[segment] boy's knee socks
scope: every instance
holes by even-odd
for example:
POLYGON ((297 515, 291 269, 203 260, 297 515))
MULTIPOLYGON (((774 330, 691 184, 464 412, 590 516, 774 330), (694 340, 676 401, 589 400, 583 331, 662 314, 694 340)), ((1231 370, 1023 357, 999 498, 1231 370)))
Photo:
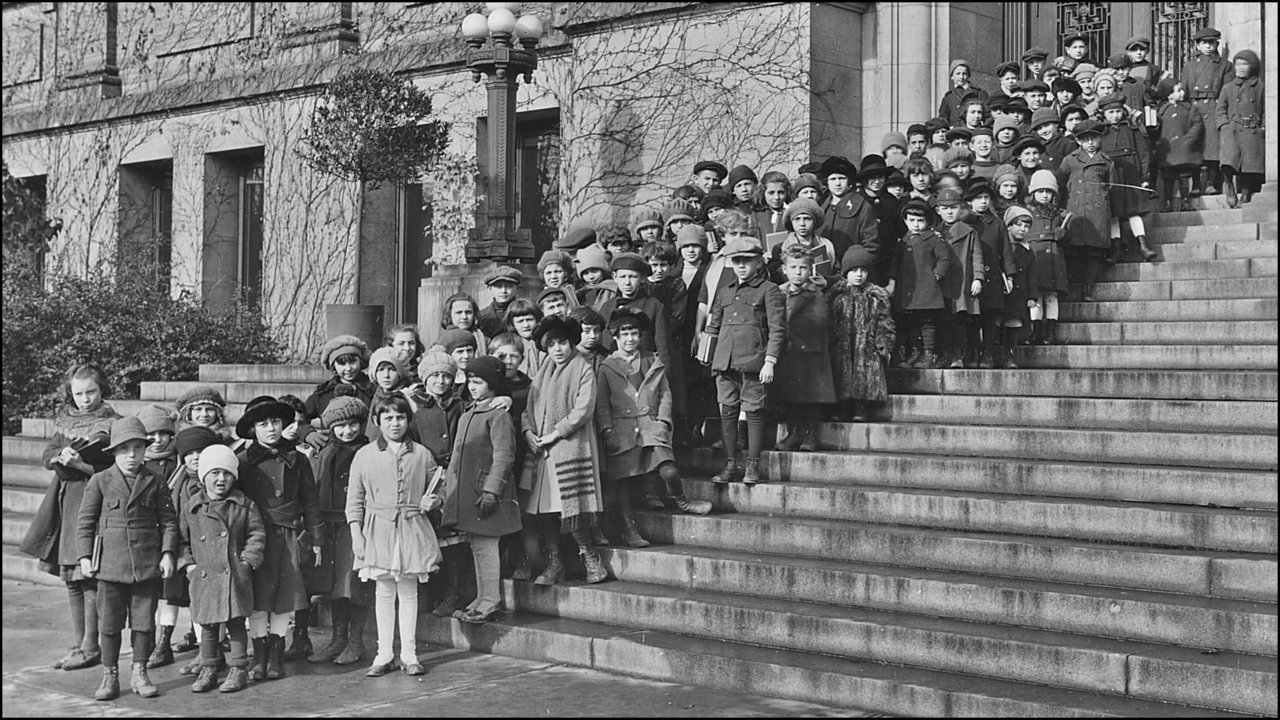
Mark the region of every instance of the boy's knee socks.
POLYGON ((740 405, 721 405, 721 430, 725 453, 728 458, 736 458, 738 431, 737 424, 740 405))
POLYGON ((920 335, 923 352, 932 354, 936 354, 937 340, 937 322, 931 318, 926 318, 921 320, 920 327, 920 335))
MULTIPOLYGON (((101 648, 101 657, 103 666, 109 668, 118 666, 121 644, 121 633, 113 634, 101 634, 99 640, 101 648)), ((150 654, 141 657, 148 658, 150 654)))
POLYGON ((135 662, 140 660, 145 663, 154 650, 154 632, 141 632, 134 630, 131 633, 131 645, 135 662))
POLYGON ((748 459, 758 460, 761 454, 763 447, 764 437, 765 419, 763 411, 748 411, 747 416, 748 438, 748 459))

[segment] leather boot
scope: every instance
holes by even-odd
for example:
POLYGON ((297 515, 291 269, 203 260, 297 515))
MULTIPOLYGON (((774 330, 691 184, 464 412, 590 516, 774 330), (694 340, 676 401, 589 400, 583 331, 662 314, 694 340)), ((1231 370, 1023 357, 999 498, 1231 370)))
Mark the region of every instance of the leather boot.
POLYGON ((759 459, 747 459, 745 466, 743 480, 744 484, 748 486, 754 486, 762 481, 761 475, 759 469, 759 459))
POLYGON ((218 685, 217 670, 216 665, 206 665, 201 667, 196 680, 191 687, 192 693, 203 693, 211 691, 218 685))
POLYGON ((334 625, 331 639, 325 646, 313 652, 307 659, 309 663, 320 663, 331 662, 344 651, 348 643, 348 624, 344 622, 339 622, 334 625))
POLYGON ((736 479, 740 479, 742 475, 742 470, 735 458, 730 458, 726 460, 724 465, 719 473, 710 479, 715 484, 728 484, 736 479))
POLYGON ((1136 238, 1139 246, 1140 252, 1145 262, 1151 262, 1157 257, 1157 253, 1148 245, 1145 235, 1140 235, 1136 238))
POLYGON ((1222 185, 1223 194, 1227 204, 1231 208, 1237 208, 1239 204, 1239 200, 1236 193, 1235 185, 1233 176, 1224 174, 1222 185))
POLYGON ((367 619, 367 611, 362 610, 358 611, 353 608, 353 619, 349 622, 348 639, 346 647, 332 662, 337 665, 347 665, 356 663, 361 661, 365 655, 364 632, 367 619))
POLYGON ((147 662, 147 668, 163 667, 174 663, 174 654, 170 643, 175 626, 165 625, 160 625, 154 650, 147 662))
POLYGON ((647 476, 642 481, 642 495, 644 507, 650 510, 663 510, 667 507, 663 502, 658 491, 655 487, 655 482, 653 476, 647 476))
POLYGON ((313 644, 309 636, 308 622, 311 611, 301 611, 296 615, 292 635, 292 644, 283 654, 283 661, 294 661, 306 658, 314 651, 313 644))
POLYGON ((633 517, 628 513, 621 513, 622 524, 623 528, 623 539, 626 545, 633 548, 642 548, 650 545, 649 541, 642 537, 638 531, 633 517))
POLYGON ((1181 198, 1180 201, 1179 210, 1183 212, 1193 211, 1194 209, 1190 201, 1192 194, 1191 190, 1192 180, 1190 177, 1180 177, 1178 183, 1181 198))
POLYGON ((603 564, 600 556, 594 547, 587 545, 579 545, 579 554, 586 569, 586 583, 593 584, 605 581, 608 577, 608 571, 603 564))
POLYGON ((282 679, 285 675, 283 661, 285 637, 271 634, 266 637, 267 663, 264 677, 269 680, 282 679))
POLYGON ((816 423, 806 423, 801 426, 801 440, 798 449, 802 452, 813 452, 816 450, 817 430, 816 423))
POLYGON ((197 638, 194 629, 191 629, 184 634, 182 640, 173 647, 174 652, 179 653, 189 651, 194 649, 199 650, 199 638, 197 638))
POLYGON ((150 680, 147 673, 147 666, 146 662, 139 661, 131 663, 131 674, 130 683, 133 693, 144 698, 153 698, 159 696, 159 690, 150 680))
POLYGON ((1253 194, 1253 190, 1250 186, 1242 184, 1239 193, 1239 201, 1241 205, 1248 204, 1251 200, 1253 194))
POLYGON ((444 559, 444 578, 446 582, 445 594, 432 610, 432 614, 437 617, 450 617, 459 607, 458 596, 461 572, 459 564, 456 560, 457 556, 451 552, 452 557, 444 559))
POLYGON ((1057 320, 1045 320, 1043 328, 1044 332, 1044 338, 1042 344, 1049 345, 1057 345, 1061 344, 1057 336, 1057 320))
POLYGON ((675 503, 677 508, 682 512, 687 514, 706 515, 711 511, 712 505, 709 501, 703 500, 691 500, 684 496, 675 496, 675 503))
POLYGON ((561 557, 559 528, 557 526, 547 530, 544 534, 544 550, 547 560, 547 564, 543 571, 534 581, 534 585, 551 586, 558 582, 563 582, 565 578, 565 570, 561 557))
POLYGON ((249 680, 254 681, 260 681, 266 679, 267 650, 265 637, 252 638, 253 656, 249 672, 249 680))
POLYGON ((245 689, 248 683, 248 674, 246 669, 242 667, 231 667, 225 680, 218 689, 223 693, 230 693, 239 691, 245 689))
POLYGON ((119 687, 118 667, 104 667, 103 678, 99 687, 94 694, 95 700, 102 701, 114 700, 119 697, 120 692, 119 687))
POLYGON ((519 553, 513 573, 512 580, 519 580, 528 581, 532 579, 532 570, 530 560, 523 547, 517 552, 519 553))
POLYGON ((1027 342, 1028 345, 1044 345, 1044 333, 1043 329, 1044 325, 1044 321, 1040 320, 1032 320, 1032 332, 1030 337, 1027 342))

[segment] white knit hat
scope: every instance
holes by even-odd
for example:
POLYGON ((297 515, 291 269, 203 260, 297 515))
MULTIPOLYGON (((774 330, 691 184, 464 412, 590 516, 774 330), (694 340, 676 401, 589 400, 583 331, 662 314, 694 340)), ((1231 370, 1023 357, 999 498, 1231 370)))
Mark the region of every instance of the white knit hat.
POLYGON ((239 462, 234 452, 229 447, 219 444, 211 445, 200 452, 197 465, 198 474, 202 481, 208 473, 215 469, 222 469, 229 472, 238 479, 239 462))

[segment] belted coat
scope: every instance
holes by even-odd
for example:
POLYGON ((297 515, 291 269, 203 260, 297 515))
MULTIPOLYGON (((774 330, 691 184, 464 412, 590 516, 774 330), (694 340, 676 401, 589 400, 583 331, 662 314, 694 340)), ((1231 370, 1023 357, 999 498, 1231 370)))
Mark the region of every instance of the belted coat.
POLYGON ((787 343, 777 365, 775 383, 777 401, 786 404, 832 403, 835 393, 829 348, 834 332, 828 300, 820 289, 809 283, 796 289, 789 283, 780 288, 786 298, 787 319, 786 323, 787 343))
POLYGON ((1156 148, 1158 166, 1162 168, 1184 165, 1199 167, 1204 161, 1204 133, 1205 125, 1198 111, 1185 101, 1176 103, 1168 103, 1161 107, 1159 112, 1160 124, 1160 133, 1156 148))
POLYGON ((254 612, 252 573, 263 562, 266 533, 260 510, 239 489, 233 489, 223 500, 212 500, 203 493, 194 495, 179 517, 179 527, 184 540, 180 567, 196 564, 186 572, 190 587, 192 621, 201 624, 212 624, 249 616, 254 612))
POLYGON ((1233 73, 1232 64, 1215 51, 1211 56, 1199 54, 1184 65, 1182 80, 1187 93, 1187 98, 1202 119, 1204 130, 1204 160, 1208 162, 1217 162, 1219 158, 1219 132, 1216 120, 1217 105, 1222 87, 1232 79, 1233 73))
POLYGON ((1234 78, 1223 85, 1217 104, 1216 125, 1220 134, 1220 164, 1234 168, 1237 172, 1254 173, 1264 173, 1266 153, 1264 139, 1265 101, 1264 88, 1256 73, 1247 79, 1234 78))
POLYGON ((1066 209, 1074 216, 1065 242, 1070 245, 1106 249, 1110 247, 1110 224, 1111 216, 1109 188, 1114 176, 1114 163, 1101 152, 1096 153, 1091 157, 1082 149, 1078 149, 1064 160, 1061 170, 1066 209))
POLYGON ((284 614, 309 607, 309 598, 301 568, 304 563, 314 563, 313 545, 322 546, 325 538, 312 467, 306 457, 284 441, 276 448, 268 448, 255 441, 248 444, 236 455, 240 462, 239 488, 261 510, 266 531, 264 560, 254 573, 254 601, 256 610, 284 614))
POLYGON ((417 577, 421 581, 439 566, 441 555, 436 536, 421 503, 437 466, 424 446, 406 439, 395 452, 385 438, 379 438, 358 450, 352 463, 345 512, 348 523, 360 523, 364 554, 354 562, 361 579, 376 579, 380 577, 417 577))
POLYGON ((718 337, 711 368, 718 372, 733 370, 756 373, 762 369, 766 357, 780 358, 785 344, 786 330, 785 322, 786 302, 777 285, 767 280, 761 271, 744 281, 739 281, 736 276, 731 283, 720 288, 711 305, 710 316, 704 332, 718 337))
POLYGON ((930 228, 921 233, 910 233, 904 237, 898 248, 898 257, 893 276, 895 280, 894 302, 904 311, 945 309, 945 299, 943 291, 943 283, 952 270, 951 253, 949 247, 938 232, 930 228))
POLYGON ((978 238, 978 234, 972 225, 965 221, 958 221, 949 226, 944 225, 941 231, 944 239, 952 253, 951 259, 952 265, 951 271, 943 277, 942 290, 948 301, 948 308, 953 312, 963 312, 971 314, 981 314, 981 297, 970 295, 970 286, 974 280, 982 281, 986 286, 985 263, 982 245, 978 238))
POLYGON ((109 468, 92 476, 85 489, 77 521, 77 549, 80 559, 93 557, 95 536, 102 535, 101 565, 95 579, 118 583, 129 584, 160 578, 159 563, 163 553, 171 553, 176 562, 181 547, 177 521, 166 482, 144 467, 130 484, 116 465, 109 468))
POLYGON ((452 457, 444 481, 442 517, 444 526, 460 531, 487 537, 497 537, 519 531, 521 523, 515 478, 516 432, 511 414, 490 400, 470 404, 459 419, 452 457), (479 518, 477 503, 484 491, 498 496, 499 508, 486 518, 479 518))
POLYGON ((1112 216, 1122 218, 1149 212, 1153 210, 1152 194, 1142 189, 1141 184, 1148 180, 1151 158, 1149 141, 1144 132, 1126 120, 1114 125, 1107 125, 1101 139, 1100 151, 1115 163, 1113 175, 1114 179, 1109 193, 1112 216))

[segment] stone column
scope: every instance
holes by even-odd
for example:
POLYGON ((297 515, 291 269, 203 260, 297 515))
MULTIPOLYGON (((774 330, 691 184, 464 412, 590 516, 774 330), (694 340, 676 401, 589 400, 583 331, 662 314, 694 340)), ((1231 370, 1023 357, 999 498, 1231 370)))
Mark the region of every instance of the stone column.
MULTIPOLYGON (((483 309, 491 300, 483 279, 498 265, 493 260, 459 265, 445 265, 437 267, 432 277, 423 279, 418 290, 418 324, 423 342, 429 346, 442 331, 440 321, 443 315, 445 299, 456 293, 464 292, 472 296, 483 309)), ((542 283, 535 264, 528 263, 505 262, 501 264, 519 269, 524 277, 517 290, 517 297, 533 300, 537 295, 542 283)), ((485 354, 484 349, 478 349, 480 354, 485 354)))
POLYGON ((904 131, 910 123, 923 122, 935 115, 945 81, 949 38, 945 21, 946 3, 922 2, 888 2, 875 4, 874 12, 863 19, 873 19, 875 44, 866 54, 868 60, 864 66, 864 97, 878 99, 863 104, 863 148, 878 148, 880 139, 890 130, 904 131))
POLYGON ((1267 163, 1264 183, 1275 183, 1277 179, 1277 169, 1275 160, 1277 149, 1278 122, 1277 113, 1277 53, 1280 49, 1277 43, 1277 13, 1274 7, 1265 3, 1219 3, 1215 8, 1215 24, 1222 33, 1224 55, 1228 61, 1241 49, 1251 49, 1258 53, 1263 63, 1261 74, 1265 87, 1265 146, 1267 163))

